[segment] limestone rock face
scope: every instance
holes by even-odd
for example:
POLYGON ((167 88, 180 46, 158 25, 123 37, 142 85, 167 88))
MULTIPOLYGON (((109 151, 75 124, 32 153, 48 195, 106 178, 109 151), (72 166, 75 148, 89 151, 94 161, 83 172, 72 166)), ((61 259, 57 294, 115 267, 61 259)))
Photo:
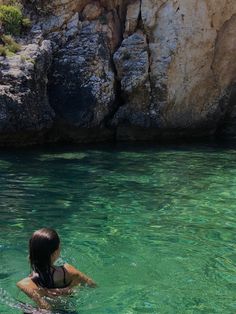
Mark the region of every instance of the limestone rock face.
MULTIPOLYGON (((162 126, 166 128, 194 128, 205 127, 206 124, 213 128, 221 117, 220 99, 225 96, 225 92, 231 82, 218 86, 221 79, 221 73, 213 70, 217 55, 217 32, 220 32, 225 26, 224 24, 236 10, 236 3, 233 1, 222 4, 225 1, 201 1, 191 0, 189 1, 167 1, 162 4, 158 10, 153 9, 156 15, 149 20, 145 19, 149 14, 150 7, 146 6, 142 7, 142 13, 145 28, 149 37, 149 41, 151 57, 151 72, 150 76, 152 87, 154 103, 156 107, 160 106, 160 110, 163 120, 162 126), (224 13, 224 6, 229 11, 222 14, 222 10, 224 13), (231 14, 228 6, 231 6, 231 14), (158 94, 162 95, 161 99, 158 94)), ((159 1, 145 1, 153 8, 158 7, 159 1)), ((235 40, 230 35, 230 41, 236 49, 235 40)), ((222 53, 219 59, 225 58, 222 53)), ((217 63, 221 63, 220 59, 217 63)))
POLYGON ((44 140, 43 135, 52 125, 54 117, 54 112, 49 104, 47 94, 47 72, 50 66, 51 60, 51 46, 49 41, 44 41, 40 46, 32 44, 22 48, 21 55, 17 55, 8 59, 1 57, 0 62, 0 141, 2 145, 20 145, 36 143, 44 140))
MULTIPOLYGON (((149 55, 148 83, 145 81, 141 88, 146 96, 145 106, 142 97, 137 97, 125 123, 127 133, 125 137, 129 136, 129 129, 126 122, 129 121, 131 139, 135 137, 133 127, 137 127, 137 121, 131 118, 141 108, 145 109, 142 115, 144 123, 143 127, 147 129, 151 127, 149 136, 153 137, 153 126, 157 137, 164 133, 175 136, 179 133, 182 136, 205 135, 214 133, 229 110, 229 100, 232 86, 235 82, 236 76, 235 66, 236 36, 232 35, 235 28, 236 1, 206 0, 202 1, 194 0, 147 0, 145 1, 137 1, 128 6, 126 25, 126 33, 138 27, 142 29, 147 39, 147 48, 149 55), (128 30, 133 16, 137 16, 140 3, 140 21, 128 30)), ((130 98, 137 95, 136 86, 129 88, 129 96, 121 109, 124 113, 130 105, 130 98)), ((131 48, 129 62, 135 73, 137 59, 131 48)), ((123 86, 129 71, 124 71, 119 77, 122 89, 126 90, 123 86)), ((119 74, 120 64, 115 53, 115 63, 119 74)), ((127 38, 121 44, 120 52, 123 46, 127 46, 127 38)), ((137 132, 137 140, 141 133, 137 132)), ((143 57, 140 53, 140 62, 143 57)))
POLYGON ((14 57, 1 60, 2 68, 0 87, 2 95, 0 108, 1 116, 0 121, 5 121, 0 128, 1 135, 6 130, 14 130, 18 127, 24 130, 32 129, 37 130, 48 129, 53 124, 50 140, 68 140, 76 142, 103 140, 114 138, 122 140, 156 139, 170 137, 181 137, 206 136, 221 133, 236 135, 236 95, 235 91, 236 81, 236 0, 89 0, 24 0, 24 8, 34 22, 31 31, 22 41, 30 47, 37 47, 37 54, 43 57, 32 57, 35 63, 31 70, 21 70, 20 59, 21 52, 14 57), (29 81, 33 83, 30 94, 37 104, 44 104, 44 108, 38 105, 37 118, 42 123, 31 126, 32 117, 15 119, 15 114, 10 105, 9 97, 18 103, 28 104, 28 99, 20 89, 29 81), (53 50, 46 62, 41 44, 45 39, 51 41, 53 50), (49 82, 47 82, 47 71, 49 67, 49 82), (40 69, 36 66, 40 58, 40 69), (43 92, 34 94, 35 89, 43 92), (52 55, 52 66, 49 65, 52 55))

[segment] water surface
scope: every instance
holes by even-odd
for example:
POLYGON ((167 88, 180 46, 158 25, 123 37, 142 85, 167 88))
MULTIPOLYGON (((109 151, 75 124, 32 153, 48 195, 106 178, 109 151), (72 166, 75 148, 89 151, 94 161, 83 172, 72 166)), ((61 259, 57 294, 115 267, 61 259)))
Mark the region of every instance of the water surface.
POLYGON ((92 277, 100 286, 95 289, 80 289, 69 302, 69 307, 79 313, 100 314, 163 313, 235 313, 236 309, 236 169, 236 146, 211 144, 197 145, 167 146, 148 145, 76 148, 72 147, 0 151, 0 289, 5 292, 0 294, 0 314, 21 313, 21 311, 10 307, 6 295, 28 303, 29 299, 17 290, 15 283, 29 273, 27 245, 28 239, 33 231, 44 226, 57 229, 62 239, 62 258, 92 277))

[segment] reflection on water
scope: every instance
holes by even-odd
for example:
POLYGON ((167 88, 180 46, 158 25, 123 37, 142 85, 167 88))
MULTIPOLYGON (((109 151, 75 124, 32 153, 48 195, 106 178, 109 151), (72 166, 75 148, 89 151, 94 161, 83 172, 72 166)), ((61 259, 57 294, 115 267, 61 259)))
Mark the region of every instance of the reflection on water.
MULTIPOLYGON (((0 157, 0 262, 0 287, 13 298, 29 304, 28 298, 16 290, 15 282, 29 273, 29 266, 27 260, 27 241, 33 230, 46 226, 53 227, 59 231, 63 244, 62 257, 93 277, 100 287, 93 289, 84 288, 77 291, 72 299, 66 301, 69 310, 84 313, 234 313, 236 309, 235 295, 236 271, 236 148, 224 146, 196 145, 195 146, 161 147, 148 146, 88 148, 78 149, 72 148, 1 152, 0 157)), ((11 308, 7 302, 2 300, 0 312, 7 314, 22 312, 11 308)))

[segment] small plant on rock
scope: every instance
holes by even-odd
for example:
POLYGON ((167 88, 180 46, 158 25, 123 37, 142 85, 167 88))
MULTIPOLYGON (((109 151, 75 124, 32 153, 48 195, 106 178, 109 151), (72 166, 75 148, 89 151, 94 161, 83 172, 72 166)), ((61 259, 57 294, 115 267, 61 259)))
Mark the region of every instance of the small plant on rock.
POLYGON ((3 43, 4 41, 6 48, 7 46, 7 49, 14 53, 18 52, 19 51, 21 47, 12 37, 13 36, 7 35, 3 35, 2 37, 3 43))
POLYGON ((27 28, 31 27, 32 23, 30 19, 28 18, 23 18, 22 20, 22 24, 23 28, 27 28))
POLYGON ((0 0, 0 55, 5 57, 13 55, 21 49, 21 47, 15 40, 12 36, 18 36, 24 31, 31 26, 31 22, 28 18, 24 17, 22 11, 23 7, 20 0, 0 0))
POLYGON ((5 45, 0 45, 0 55, 4 57, 8 56, 12 56, 13 55, 21 49, 21 46, 17 43, 16 42, 10 35, 3 35, 2 34, 1 39, 4 44, 5 45))
POLYGON ((29 63, 35 64, 35 60, 25 55, 20 55, 20 58, 22 63, 27 62, 31 62, 29 63))
POLYGON ((5 46, 0 45, 0 56, 6 57, 7 55, 7 50, 5 46))
POLYGON ((21 31, 31 26, 31 22, 30 19, 23 16, 22 9, 23 8, 20 2, 16 0, 12 0, 10 1, 4 2, 5 4, 0 5, 0 23, 1 27, 4 31, 5 34, 16 35, 20 35, 21 31))
POLYGON ((4 30, 4 32, 7 34, 18 35, 20 34, 23 17, 22 13, 19 7, 15 6, 4 5, 0 5, 0 21, 3 26, 4 30))

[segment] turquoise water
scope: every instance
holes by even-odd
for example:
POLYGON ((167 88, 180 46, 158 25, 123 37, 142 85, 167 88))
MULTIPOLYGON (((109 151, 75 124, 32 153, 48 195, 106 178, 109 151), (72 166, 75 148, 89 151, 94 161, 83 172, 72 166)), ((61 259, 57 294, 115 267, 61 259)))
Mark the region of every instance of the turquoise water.
POLYGON ((236 146, 208 145, 180 146, 125 146, 85 148, 61 148, 33 150, 0 151, 0 314, 19 313, 22 311, 9 307, 11 297, 28 303, 29 299, 17 290, 15 283, 29 273, 29 267, 27 259, 27 244, 30 234, 36 229, 47 226, 57 229, 62 239, 62 258, 89 275, 99 284, 97 289, 84 288, 76 292, 73 298, 65 301, 71 309, 79 313, 115 313, 119 314, 144 313, 236 313, 236 146))

